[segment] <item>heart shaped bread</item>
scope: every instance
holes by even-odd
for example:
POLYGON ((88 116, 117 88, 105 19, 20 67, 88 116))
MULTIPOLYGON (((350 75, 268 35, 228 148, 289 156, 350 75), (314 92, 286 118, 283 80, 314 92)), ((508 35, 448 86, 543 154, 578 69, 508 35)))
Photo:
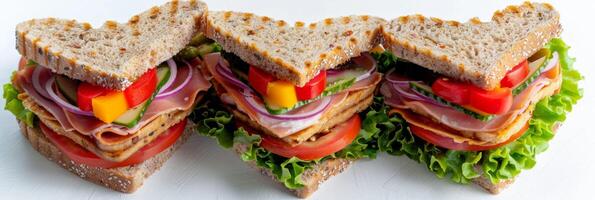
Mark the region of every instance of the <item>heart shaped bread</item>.
POLYGON ((206 36, 220 43, 226 51, 233 53, 248 63, 266 71, 279 79, 290 81, 295 85, 303 86, 321 70, 333 68, 364 52, 368 51, 380 43, 382 25, 385 21, 380 18, 368 16, 350 16, 328 19, 308 25, 302 22, 298 22, 292 27, 282 20, 274 20, 265 16, 259 16, 249 13, 231 12, 209 12, 207 17, 206 36))
POLYGON ((553 38, 558 36, 562 30, 559 20, 559 14, 550 4, 528 3, 518 6, 510 6, 503 10, 495 12, 490 22, 482 22, 476 17, 465 23, 453 21, 445 21, 435 18, 429 18, 419 15, 404 16, 393 20, 385 26, 386 47, 391 50, 397 57, 402 58, 452 78, 469 82, 488 90, 498 87, 501 80, 510 69, 533 54, 540 49, 553 38))
POLYGON ((158 7, 154 7, 131 18, 128 22, 123 24, 108 20, 102 27, 95 29, 88 23, 80 23, 74 20, 68 20, 51 18, 41 19, 34 19, 18 24, 16 28, 16 47, 22 56, 50 69, 54 72, 87 82, 116 90, 124 90, 146 71, 175 55, 189 43, 193 35, 198 31, 202 30, 207 11, 206 3, 194 0, 190 1, 179 1, 175 0, 158 7))

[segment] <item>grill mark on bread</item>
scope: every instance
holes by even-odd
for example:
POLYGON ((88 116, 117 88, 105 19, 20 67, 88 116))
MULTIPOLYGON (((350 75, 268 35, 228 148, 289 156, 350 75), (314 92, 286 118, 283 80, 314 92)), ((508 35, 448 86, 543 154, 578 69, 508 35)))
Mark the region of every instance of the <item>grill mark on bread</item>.
POLYGON ((83 30, 87 31, 91 29, 92 29, 92 25, 89 23, 83 23, 82 26, 83 26, 83 30))
POLYGON ((149 18, 154 19, 161 13, 160 9, 156 6, 155 6, 150 9, 149 18))
POLYGON ((116 30, 118 26, 117 23, 118 22, 112 21, 106 21, 104 25, 105 25, 107 29, 112 30, 116 30))

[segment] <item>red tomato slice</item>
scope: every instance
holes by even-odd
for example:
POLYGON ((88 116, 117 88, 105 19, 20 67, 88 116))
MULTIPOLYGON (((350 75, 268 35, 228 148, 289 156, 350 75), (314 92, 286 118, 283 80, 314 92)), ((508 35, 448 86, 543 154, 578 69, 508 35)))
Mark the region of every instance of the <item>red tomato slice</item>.
POLYGON ((316 97, 320 95, 324 90, 326 86, 326 71, 322 71, 312 79, 305 85, 302 87, 295 87, 297 97, 299 101, 308 100, 316 97))
POLYGON ((84 111, 92 111, 92 99, 98 96, 100 96, 108 93, 112 91, 110 89, 99 86, 93 85, 89 83, 85 82, 81 82, 78 87, 77 92, 77 104, 80 109, 84 111))
POLYGON ((39 123, 42 131, 47 138, 72 160, 77 163, 87 165, 91 167, 112 168, 127 166, 140 163, 160 153, 174 144, 184 131, 186 126, 187 120, 183 120, 183 121, 173 126, 159 136, 153 141, 142 148, 126 160, 121 162, 114 162, 101 159, 96 155, 80 146, 67 137, 59 135, 46 126, 42 123, 39 123))
POLYGON ((250 65, 249 69, 248 80, 251 86, 258 92, 262 95, 266 96, 267 94, 268 86, 269 82, 274 81, 274 77, 262 70, 256 67, 250 65))
POLYGON ((529 70, 528 61, 524 60, 509 71, 507 73, 505 76, 501 81, 501 87, 504 87, 513 88, 523 81, 529 74, 530 68, 529 70))
POLYGON ((455 142, 452 138, 445 137, 437 134, 429 130, 410 124, 409 123, 409 127, 412 133, 417 136, 421 138, 427 142, 435 145, 441 147, 452 150, 475 151, 481 151, 494 149, 505 145, 510 143, 514 141, 524 134, 529 128, 528 122, 521 130, 513 135, 506 141, 502 143, 490 145, 483 146, 479 145, 469 145, 467 142, 463 143, 459 143, 455 142))
POLYGON ((469 88, 468 84, 463 83, 456 81, 452 81, 447 78, 438 78, 432 85, 432 91, 439 96, 450 102, 457 103, 455 104, 463 105, 467 104, 469 100, 469 96, 468 92, 469 88))
POLYGON ((470 100, 469 101, 469 106, 480 111, 484 113, 491 114, 502 114, 507 112, 511 108, 513 101, 512 89, 508 88, 497 88, 493 90, 489 91, 484 90, 476 87, 472 87, 469 91, 470 100))
POLYGON ((154 68, 149 70, 139 78, 130 86, 124 90, 124 94, 129 107, 132 108, 144 102, 152 96, 156 89, 158 78, 157 80, 156 68, 154 68))
POLYGON ((293 147, 281 140, 267 135, 262 135, 262 141, 260 145, 267 150, 273 153, 287 158, 296 157, 303 160, 313 160, 321 158, 339 151, 346 147, 348 145, 352 143, 359 133, 361 126, 361 121, 359 115, 356 114, 347 121, 332 128, 330 132, 314 141, 309 141, 293 147))

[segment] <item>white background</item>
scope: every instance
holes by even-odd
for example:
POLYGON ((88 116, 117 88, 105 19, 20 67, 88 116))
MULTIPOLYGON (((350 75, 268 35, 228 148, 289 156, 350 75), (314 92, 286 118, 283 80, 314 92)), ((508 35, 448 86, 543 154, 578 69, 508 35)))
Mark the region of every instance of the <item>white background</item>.
MULTIPOLYGON (((550 149, 538 157, 538 162, 534 169, 522 173, 514 184, 498 196, 489 195, 475 186, 461 186, 435 177, 422 166, 404 157, 394 157, 382 155, 376 160, 365 160, 358 162, 346 171, 324 183, 312 199, 486 199, 587 199, 592 197, 595 163, 594 151, 595 135, 591 127, 595 121, 594 88, 595 67, 588 59, 594 59, 593 48, 595 3, 591 1, 551 1, 560 12, 564 31, 562 36, 568 44, 572 46, 571 54, 577 58, 576 66, 586 78, 581 84, 585 91, 584 96, 550 145, 550 149)), ((234 153, 219 148, 214 141, 200 136, 195 136, 165 164, 162 170, 152 176, 139 191, 133 194, 122 194, 82 180, 59 167, 38 154, 21 135, 13 117, 9 112, 0 110, 0 199, 170 199, 174 198, 225 199, 281 199, 294 197, 281 187, 242 163, 234 153)), ((517 1, 433 1, 345 0, 324 1, 320 0, 282 1, 208 0, 210 10, 229 10, 248 11, 292 22, 296 20, 311 22, 329 17, 353 14, 368 14, 389 19, 402 15, 420 13, 431 16, 464 21, 475 16, 485 21, 490 19, 493 12, 517 1)), ((0 12, 0 83, 7 82, 11 71, 16 69, 19 56, 14 47, 14 27, 18 22, 32 18, 55 17, 76 19, 89 22, 98 28, 107 19, 125 21, 131 16, 164 1, 121 1, 115 0, 91 1, 65 0, 61 1, 27 0, 3 1, 0 12)), ((0 98, 0 105, 4 105, 4 100, 0 98)))

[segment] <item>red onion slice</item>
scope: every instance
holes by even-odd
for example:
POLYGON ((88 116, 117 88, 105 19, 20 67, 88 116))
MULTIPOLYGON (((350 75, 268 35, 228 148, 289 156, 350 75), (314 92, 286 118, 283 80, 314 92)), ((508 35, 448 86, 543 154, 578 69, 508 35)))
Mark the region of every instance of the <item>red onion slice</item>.
MULTIPOLYGON (((183 82, 173 89, 168 91, 163 91, 163 92, 158 94, 155 98, 158 99, 164 98, 174 94, 178 92, 188 84, 193 76, 193 67, 189 65, 191 64, 186 63, 189 70, 186 77, 183 82)), ((178 75, 174 75, 175 78, 178 75)), ((167 61, 169 62, 171 59, 167 61)), ((173 65, 167 64, 171 66, 173 65)), ((177 69, 176 72, 177 74, 177 69)), ((171 76, 170 79, 171 81, 171 76)))
POLYGON ((545 67, 541 70, 541 74, 542 73, 546 72, 555 67, 558 62, 558 54, 559 53, 555 52, 552 55, 552 57, 548 62, 546 66, 547 67, 545 67))
MULTIPOLYGON (((51 99, 50 95, 48 93, 45 89, 41 84, 40 82, 42 79, 42 73, 44 73, 43 75, 47 76, 51 76, 49 70, 39 65, 37 65, 34 70, 32 76, 32 82, 35 90, 39 93, 44 97, 48 99, 51 99)), ((47 77, 46 79, 43 80, 47 80, 47 77)))
POLYGON ((87 116, 94 116, 93 112, 83 111, 81 110, 77 107, 67 102, 58 96, 54 90, 53 87, 55 84, 55 78, 53 77, 46 83, 45 88, 45 90, 48 94, 51 100, 58 104, 58 105, 66 110, 75 114, 87 116))
POLYGON ((289 112, 296 113, 294 114, 289 114, 273 115, 268 112, 261 103, 257 102, 255 99, 256 96, 246 95, 245 98, 249 105, 260 114, 265 116, 269 118, 280 120, 298 120, 310 118, 315 117, 323 112, 329 106, 331 102, 332 96, 328 96, 321 99, 317 101, 310 103, 309 106, 314 106, 310 104, 317 104, 313 109, 306 111, 308 112, 299 113, 299 111, 302 111, 306 106, 297 109, 289 112))
POLYGON ((215 67, 216 72, 219 74, 228 82, 243 90, 242 92, 247 93, 254 91, 249 86, 237 79, 230 69, 225 67, 223 62, 220 60, 215 67))
POLYGON ((177 65, 173 59, 170 59, 166 61, 170 70, 170 77, 169 77, 167 82, 163 85, 158 93, 158 94, 162 93, 171 87, 177 75, 177 65))

